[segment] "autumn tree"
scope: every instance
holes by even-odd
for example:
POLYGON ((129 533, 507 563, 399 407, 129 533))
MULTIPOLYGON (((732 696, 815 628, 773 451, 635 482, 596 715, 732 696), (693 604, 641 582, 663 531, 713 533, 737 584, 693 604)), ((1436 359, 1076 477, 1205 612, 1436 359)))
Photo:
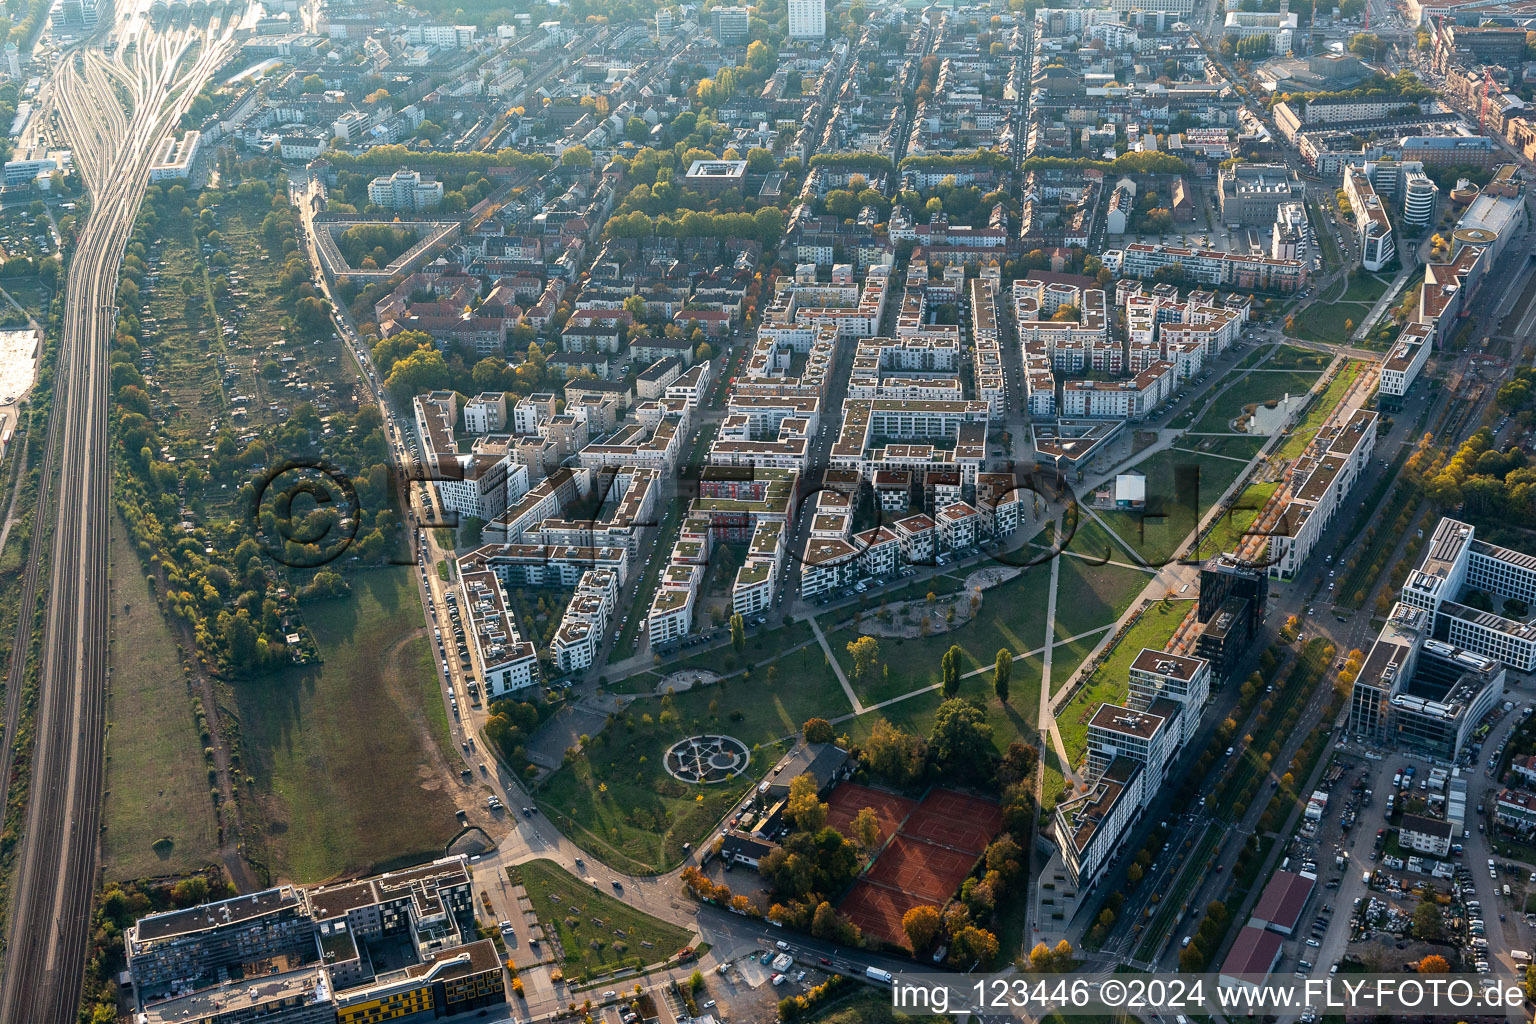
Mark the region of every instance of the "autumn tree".
POLYGON ((908 910, 903 917, 902 926, 914 953, 918 953, 928 947, 937 935, 941 924, 941 917, 937 908, 930 905, 919 905, 908 910))
POLYGON ((826 822, 828 806, 819 799, 817 783, 814 777, 808 774, 801 774, 791 781, 786 808, 786 812, 800 830, 808 832, 819 832, 826 822))
POLYGON ((804 739, 808 743, 832 743, 835 738, 832 726, 825 718, 813 717, 805 722, 803 726, 804 739))
POLYGON ((1450 968, 1448 961, 1440 955, 1432 954, 1424 957, 1417 964, 1418 973, 1431 974, 1449 973, 1450 968))
POLYGON ((873 808, 865 807, 858 812, 852 823, 850 837, 866 855, 874 851, 880 841, 880 824, 878 816, 873 808))
POLYGON ((856 681, 864 681, 879 662, 880 651, 878 641, 872 636, 862 636, 847 644, 846 648, 853 661, 853 674, 856 681))

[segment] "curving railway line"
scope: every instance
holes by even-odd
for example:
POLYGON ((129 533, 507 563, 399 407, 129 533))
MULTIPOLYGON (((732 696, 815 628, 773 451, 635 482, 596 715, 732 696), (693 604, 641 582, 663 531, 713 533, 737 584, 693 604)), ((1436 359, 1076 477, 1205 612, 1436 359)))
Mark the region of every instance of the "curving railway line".
MULTIPOLYGON (((47 104, 57 111, 93 200, 71 259, 38 522, 51 528, 35 530, 24 577, 24 608, 30 608, 44 567, 49 576, 39 650, 40 668, 31 776, 6 929, 5 959, 0 966, 0 1021, 64 1024, 77 1018, 98 862, 107 674, 107 532, 111 512, 107 420, 109 395, 107 349, 112 333, 120 262, 142 199, 156 144, 177 122, 200 86, 234 50, 234 24, 135 29, 139 43, 126 61, 94 49, 66 53, 45 94, 47 104), (134 109, 124 112, 113 78, 125 85, 134 109)), ((13 734, 20 684, 7 689, 7 739, 13 734)), ((30 616, 24 615, 15 651, 26 651, 32 641, 30 616)), ((20 683, 20 667, 12 665, 12 683, 20 683)))

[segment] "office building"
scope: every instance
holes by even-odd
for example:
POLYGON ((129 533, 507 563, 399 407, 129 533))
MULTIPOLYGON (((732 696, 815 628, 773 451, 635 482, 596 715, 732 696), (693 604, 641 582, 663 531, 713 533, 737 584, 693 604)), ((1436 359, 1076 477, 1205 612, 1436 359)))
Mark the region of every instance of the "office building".
POLYGON ((1430 629, 1434 638, 1501 662, 1522 672, 1536 671, 1536 624, 1531 623, 1531 609, 1536 606, 1536 557, 1476 539, 1472 525, 1446 517, 1437 524, 1420 567, 1409 574, 1400 596, 1403 602, 1433 615, 1430 629))

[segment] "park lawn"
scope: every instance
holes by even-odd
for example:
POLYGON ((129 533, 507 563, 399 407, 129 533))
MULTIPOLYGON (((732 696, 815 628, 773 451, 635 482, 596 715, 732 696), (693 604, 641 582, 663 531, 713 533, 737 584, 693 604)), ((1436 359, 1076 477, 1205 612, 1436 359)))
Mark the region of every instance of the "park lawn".
POLYGON ((1264 437, 1242 434, 1222 437, 1208 436, 1184 437, 1174 444, 1175 448, 1200 454, 1208 454, 1251 461, 1263 447, 1264 437))
POLYGON ((1352 360, 1344 363, 1331 381, 1314 400, 1302 420, 1286 437, 1274 454, 1275 459, 1295 459, 1303 453, 1307 445, 1321 428, 1343 397, 1348 388, 1361 371, 1364 365, 1360 360, 1352 360))
POLYGON ((1295 315, 1293 326, 1290 333, 1297 337, 1316 342, 1335 344, 1344 344, 1354 326, 1347 326, 1345 321, 1352 321, 1356 327, 1371 309, 1369 304, 1354 302, 1318 302, 1307 307, 1295 315))
POLYGON ((1179 450, 1165 449, 1136 465, 1147 477, 1147 508, 1143 511, 1112 511, 1098 514, 1124 542, 1136 550, 1149 565, 1160 567, 1172 561, 1186 538, 1195 528, 1201 516, 1212 507, 1231 483, 1246 471, 1246 466, 1235 460, 1205 456, 1179 450), (1193 467, 1197 472, 1181 478, 1189 481, 1182 495, 1175 486, 1177 467, 1193 467))
POLYGON ((111 617, 109 716, 102 850, 104 874, 109 881, 188 873, 218 861, 218 833, 206 762, 186 677, 174 638, 149 590, 143 567, 119 518, 113 516, 110 529, 111 617))
POLYGON ((1058 756, 1050 744, 1041 744, 1041 755, 1042 793, 1041 806, 1042 813, 1048 813, 1053 810, 1061 794, 1067 787, 1066 776, 1058 756))
POLYGON ((1340 299, 1346 301, 1373 304, 1384 295, 1391 282, 1390 278, 1384 279, 1375 273, 1351 273, 1348 286, 1340 299))
POLYGON ((1111 564, 1097 565, 1083 558, 1065 556, 1061 559, 1056 604, 1055 637, 1063 640, 1116 621, 1153 577, 1147 572, 1111 564))
POLYGON ((818 646, 794 651, 774 663, 774 681, 769 683, 764 669, 755 670, 750 681, 738 677, 671 695, 638 697, 618 717, 593 736, 586 747, 545 780, 537 795, 540 807, 568 836, 614 867, 634 873, 659 873, 682 861, 684 843, 698 843, 754 783, 773 765, 809 717, 836 719, 853 711, 818 646), (665 771, 664 754, 678 740, 703 733, 731 735, 753 751, 748 771, 725 783, 698 787, 674 779, 665 771))
MULTIPOLYGON (((956 697, 970 700, 982 706, 986 720, 992 728, 992 744, 1001 753, 1016 738, 1038 746, 1037 723, 1042 662, 1039 654, 1014 661, 1010 678, 1009 699, 1005 707, 994 695, 992 670, 962 680, 956 697)), ((936 688, 866 713, 836 727, 839 733, 846 731, 856 744, 869 736, 878 720, 883 719, 905 730, 926 736, 930 733, 937 708, 945 700, 936 688)))
MULTIPOLYGON (((1097 519, 1080 509, 1073 534, 1066 546, 1065 551, 1084 555, 1094 560, 1103 559, 1114 561, 1134 561, 1135 553, 1124 542, 1109 532, 1097 519)), ((1040 553, 1030 557, 1043 557, 1040 553)))
POLYGON ((723 674, 748 666, 758 673, 769 663, 781 660, 789 649, 814 641, 814 634, 808 622, 800 621, 754 634, 748 631, 743 654, 739 656, 728 643, 706 649, 677 660, 666 660, 645 673, 652 676, 650 686, 621 692, 650 692, 668 675, 685 669, 706 669, 723 674))
POLYGON ((1270 369, 1292 369, 1324 371, 1334 358, 1328 353, 1289 344, 1277 345, 1263 365, 1270 369))
POLYGON ((871 679, 853 682, 853 661, 846 647, 864 632, 850 625, 827 634, 828 643, 862 702, 872 704, 941 682, 940 660, 952 644, 963 650, 962 673, 994 664, 998 650, 1007 649, 1017 657, 1045 644, 1045 622, 1050 566, 1041 564, 982 594, 982 605, 975 617, 952 631, 912 639, 877 637, 880 647, 880 667, 871 679))
POLYGON ((689 945, 690 933, 675 925, 644 914, 627 903, 580 880, 550 860, 538 859, 507 869, 511 881, 524 887, 534 911, 547 932, 558 937, 563 954, 560 962, 568 978, 606 974, 622 967, 642 967, 663 961, 689 945))
POLYGON ((435 685, 422 682, 424 627, 408 567, 353 574, 351 597, 305 605, 304 616, 324 662, 234 684, 248 773, 267 823, 264 837, 254 836, 255 854, 275 876, 311 883, 346 873, 411 862, 438 853, 456 830, 455 805, 446 788, 448 768, 434 747, 441 743, 441 731, 423 706, 428 696, 440 705, 435 685))
POLYGON ((432 645, 423 631, 422 635, 413 637, 404 644, 401 651, 401 659, 419 679, 424 712, 439 750, 450 760, 457 756, 448 717, 448 710, 443 697, 432 645))
POLYGON ((1057 720, 1057 727, 1068 755, 1075 763, 1085 752, 1087 723, 1100 703, 1122 703, 1128 694, 1128 676, 1130 664, 1143 648, 1162 650, 1191 607, 1189 601, 1161 601, 1149 605, 1116 645, 1106 652, 1101 663, 1084 681, 1070 702, 1062 708, 1057 720))
POLYGON ((1226 513, 1218 519, 1199 546, 1201 554, 1212 555, 1233 551, 1257 518, 1260 512, 1280 486, 1279 482, 1260 482, 1251 484, 1241 492, 1226 513))
POLYGON ((1309 391, 1318 378, 1319 373, 1290 370, 1276 371, 1261 369, 1248 372, 1219 395, 1192 429, 1197 433, 1216 433, 1230 430, 1230 423, 1241 415, 1245 408, 1271 400, 1280 400, 1288 394, 1295 395, 1309 391))

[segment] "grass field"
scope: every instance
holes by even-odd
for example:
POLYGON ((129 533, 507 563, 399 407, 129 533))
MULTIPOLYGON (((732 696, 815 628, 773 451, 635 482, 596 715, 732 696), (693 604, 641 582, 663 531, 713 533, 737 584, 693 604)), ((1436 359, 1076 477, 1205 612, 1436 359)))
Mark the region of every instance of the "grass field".
POLYGON ((1055 632, 1057 639, 1065 639, 1114 622, 1125 611, 1151 578, 1149 573, 1116 565, 1095 565, 1085 559, 1067 556, 1061 558, 1056 607, 1055 632))
POLYGON ((1288 344, 1282 344, 1277 346, 1264 363, 1266 369, 1294 369, 1324 371, 1332 360, 1332 356, 1327 353, 1288 344))
POLYGON ((438 853, 457 829, 454 803, 444 788, 445 772, 433 747, 442 742, 444 723, 422 707, 437 702, 435 682, 423 683, 423 626, 408 567, 352 575, 350 598, 307 605, 304 615, 320 650, 323 663, 235 684, 246 762, 267 821, 264 856, 273 876, 307 882, 438 853))
POLYGON ((1275 451, 1274 458, 1287 460, 1299 457, 1338 404, 1351 384, 1363 369, 1364 364, 1359 361, 1349 361, 1342 365, 1339 371, 1309 407, 1306 414, 1275 451))
POLYGON ((186 873, 217 861, 217 826, 203 750, 182 665, 176 653, 175 641, 149 589, 143 569, 120 520, 113 516, 110 533, 112 574, 109 720, 104 831, 102 836, 103 872, 109 881, 186 873))
POLYGON ((623 967, 641 967, 663 961, 689 944, 690 934, 679 927, 644 914, 611 895, 583 882, 550 860, 537 859, 507 870, 512 882, 524 886, 534 910, 547 931, 558 937, 564 956, 561 962, 569 978, 578 975, 594 976, 623 967))
POLYGON ((1103 662, 1085 681, 1071 701, 1063 707, 1057 719, 1058 729, 1069 757, 1076 761, 1086 749, 1086 723, 1098 705, 1106 702, 1121 703, 1128 692, 1128 673, 1130 664, 1143 648, 1162 650, 1191 607, 1189 601, 1167 601, 1150 604, 1114 647, 1108 651, 1103 662))
MULTIPOLYGON (((1040 655, 1015 660, 1010 681, 1010 698, 1005 707, 993 694, 991 672, 962 679, 957 696, 974 702, 981 706, 993 731, 992 744, 1001 752, 1016 738, 1038 746, 1039 742, 1036 734, 1040 687, 1043 663, 1040 655)), ((930 733, 935 712, 944 698, 935 690, 862 715, 838 727, 839 732, 846 730, 856 742, 868 737, 877 721, 883 719, 910 731, 925 735, 930 733)))
POLYGON ((1384 295, 1391 282, 1391 278, 1384 278, 1379 275, 1362 272, 1352 276, 1344 293, 1340 298, 1345 301, 1373 304, 1384 295))
POLYGON ((1296 315, 1291 333, 1297 337, 1316 342, 1335 344, 1342 344, 1348 341, 1350 332, 1361 324, 1371 307, 1370 303, 1341 301, 1313 303, 1296 315))
POLYGON ((1260 482, 1251 484, 1240 493, 1226 513, 1219 518, 1201 543, 1200 550, 1202 554, 1213 555, 1234 550, 1258 517, 1264 506, 1280 486, 1278 482, 1260 482))
POLYGON ((1209 454, 1250 461, 1262 447, 1264 442, 1264 437, 1243 434, 1223 437, 1202 436, 1182 438, 1173 446, 1180 450, 1194 452, 1198 454, 1209 454))
POLYGON ((1147 507, 1143 512, 1115 511, 1099 513, 1111 529, 1153 566, 1165 565, 1173 559, 1184 539, 1193 531, 1201 516, 1213 506, 1228 486, 1245 471, 1245 464, 1226 458, 1215 458, 1175 449, 1164 449, 1136 465, 1147 476, 1147 507), (1196 471, 1180 477, 1190 482, 1186 488, 1175 487, 1176 472, 1180 467, 1192 467, 1196 471))
MULTIPOLYGON (((983 592, 982 605, 974 619, 949 632, 909 639, 879 637, 882 667, 874 679, 852 683, 861 701, 869 705, 940 682, 940 659, 952 644, 963 650, 962 673, 994 664, 998 650, 1007 648, 1016 656, 1044 645, 1050 566, 1041 564, 999 586, 983 592)), ((850 625, 827 634, 827 640, 845 673, 852 680, 853 661, 846 648, 861 632, 850 625)))
POLYGON ((1309 390, 1317 379, 1318 373, 1291 370, 1275 371, 1263 369, 1249 372, 1240 378, 1217 397, 1193 428, 1198 433, 1229 431, 1231 422, 1240 416, 1246 407, 1270 400, 1280 400, 1288 394, 1296 396, 1309 390))
POLYGON ((613 866, 636 873, 663 871, 681 861, 683 843, 696 843, 784 751, 782 740, 795 734, 810 717, 835 718, 852 710, 819 648, 806 648, 775 661, 774 682, 768 683, 765 670, 758 670, 750 682, 738 678, 669 696, 640 697, 628 706, 624 715, 594 736, 585 750, 549 777, 537 795, 542 810, 574 839, 613 866), (664 754, 674 742, 692 735, 717 732, 738 738, 754 752, 747 772, 727 782, 705 787, 682 784, 664 771, 664 754))

